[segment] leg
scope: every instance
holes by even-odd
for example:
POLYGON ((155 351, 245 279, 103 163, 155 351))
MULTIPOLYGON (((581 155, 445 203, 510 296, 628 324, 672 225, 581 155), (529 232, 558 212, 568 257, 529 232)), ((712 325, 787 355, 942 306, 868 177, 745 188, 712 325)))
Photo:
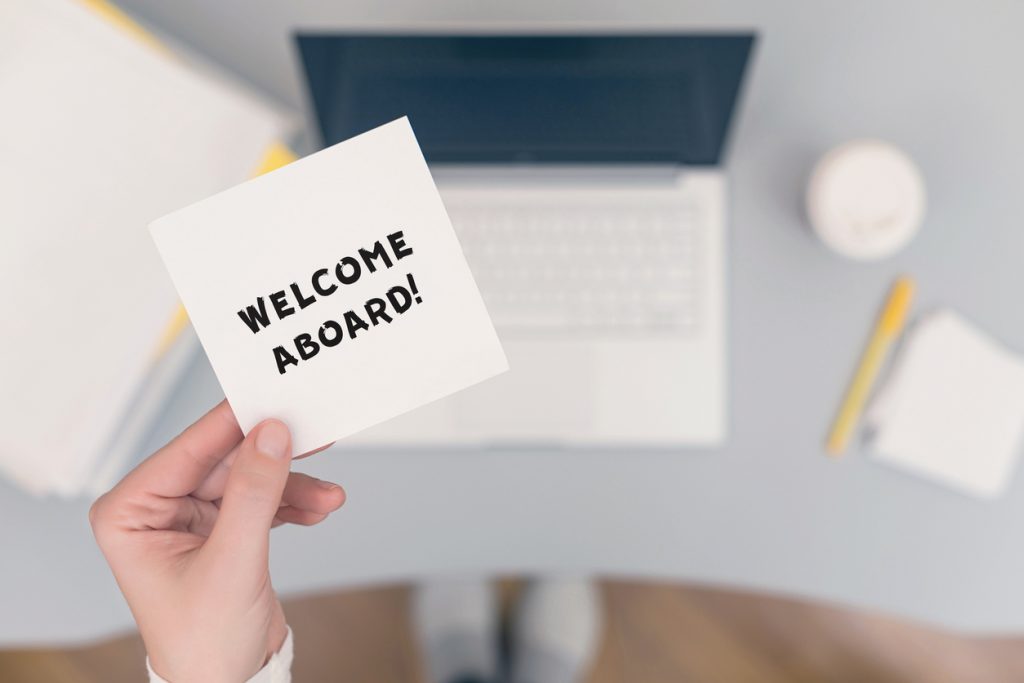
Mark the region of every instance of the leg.
POLYGON ((589 580, 543 579, 532 583, 527 587, 521 600, 512 633, 513 662, 511 679, 513 683, 579 683, 587 673, 599 644, 603 619, 599 592, 597 586, 589 580))
POLYGON ((425 662, 429 683, 495 683, 498 673, 498 604, 493 585, 484 579, 460 581, 440 581, 422 584, 416 588, 413 600, 413 615, 414 627, 425 662))

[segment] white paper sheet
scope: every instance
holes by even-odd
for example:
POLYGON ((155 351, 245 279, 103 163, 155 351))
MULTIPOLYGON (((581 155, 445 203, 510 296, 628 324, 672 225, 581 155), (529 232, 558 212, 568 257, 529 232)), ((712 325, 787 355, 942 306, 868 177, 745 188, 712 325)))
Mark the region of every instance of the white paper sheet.
POLYGON ((972 495, 994 498, 1005 489, 1017 459, 1024 426, 1024 362, 954 312, 947 310, 935 312, 918 322, 911 330, 888 378, 865 417, 866 426, 874 432, 871 444, 877 459, 972 495))
POLYGON ((151 231, 234 412, 246 432, 266 417, 280 418, 292 427, 295 453, 306 452, 507 370, 505 356, 407 119, 399 119, 154 222, 151 231))

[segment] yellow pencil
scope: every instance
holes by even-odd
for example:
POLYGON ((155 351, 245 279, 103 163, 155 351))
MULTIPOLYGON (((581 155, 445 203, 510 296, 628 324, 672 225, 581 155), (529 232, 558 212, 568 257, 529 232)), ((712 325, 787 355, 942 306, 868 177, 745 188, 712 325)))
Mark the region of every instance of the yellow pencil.
POLYGON ((837 457, 843 454, 850 440, 881 366, 892 344, 903 329, 914 293, 914 282, 910 277, 902 276, 894 283, 839 410, 826 445, 829 454, 837 457))

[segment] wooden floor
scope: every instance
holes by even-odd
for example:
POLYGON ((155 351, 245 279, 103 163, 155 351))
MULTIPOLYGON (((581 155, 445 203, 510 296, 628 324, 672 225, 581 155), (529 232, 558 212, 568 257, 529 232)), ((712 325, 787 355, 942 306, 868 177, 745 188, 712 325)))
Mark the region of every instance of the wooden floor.
MULTIPOLYGON (((1009 682, 1024 681, 1024 639, 973 640, 887 618, 790 600, 679 586, 613 582, 604 584, 606 627, 602 648, 586 683, 786 682, 1009 682)), ((296 660, 293 670, 295 683, 342 681, 350 683, 422 683, 417 652, 408 623, 408 588, 398 587, 320 595, 287 602, 285 611, 296 634, 296 660)), ((84 649, 0 651, 0 680, 4 683, 114 683, 145 680, 142 643, 133 635, 84 649)), ((514 598, 518 583, 502 582, 506 601, 514 598)))

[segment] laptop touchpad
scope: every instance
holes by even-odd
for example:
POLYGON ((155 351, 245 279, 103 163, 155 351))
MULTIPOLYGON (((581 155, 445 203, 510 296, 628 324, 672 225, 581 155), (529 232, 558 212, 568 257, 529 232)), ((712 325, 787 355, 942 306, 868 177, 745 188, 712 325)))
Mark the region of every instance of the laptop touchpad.
POLYGON ((586 430, 593 424, 595 371, 594 358, 588 345, 575 342, 561 342, 554 340, 531 342, 515 340, 504 343, 510 369, 505 373, 460 393, 452 401, 454 423, 457 428, 489 438, 519 440, 549 440, 586 430))

